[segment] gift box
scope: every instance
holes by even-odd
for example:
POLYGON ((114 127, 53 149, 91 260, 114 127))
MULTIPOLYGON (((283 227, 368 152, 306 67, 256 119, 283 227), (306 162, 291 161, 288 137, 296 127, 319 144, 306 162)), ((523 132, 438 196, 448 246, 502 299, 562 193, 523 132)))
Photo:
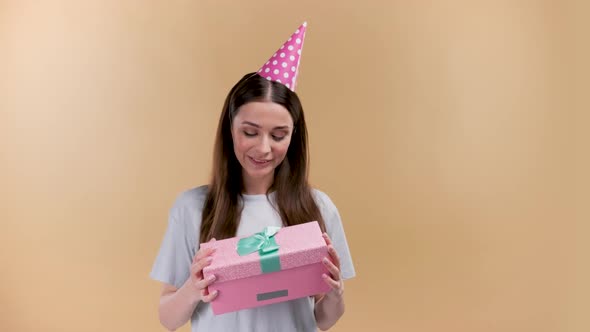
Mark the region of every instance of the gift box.
POLYGON ((214 315, 281 302, 328 292, 330 288, 322 278, 322 273, 330 274, 322 261, 324 257, 329 257, 327 246, 317 221, 286 227, 267 227, 262 231, 251 236, 240 238, 236 237, 201 244, 201 248, 216 248, 211 264, 203 269, 204 278, 215 274, 216 280, 209 288, 209 292, 218 291, 218 295, 211 303, 214 315))

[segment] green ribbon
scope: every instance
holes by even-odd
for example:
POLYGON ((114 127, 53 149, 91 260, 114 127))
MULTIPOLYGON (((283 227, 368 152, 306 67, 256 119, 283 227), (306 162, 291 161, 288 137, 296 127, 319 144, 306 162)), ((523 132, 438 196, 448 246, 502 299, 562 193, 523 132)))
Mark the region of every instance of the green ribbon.
POLYGON ((280 227, 267 226, 264 230, 249 237, 243 238, 238 241, 237 247, 237 251, 240 256, 244 256, 258 251, 260 257, 260 261, 262 273, 267 273, 279 271, 281 270, 280 261, 278 251, 279 247, 274 238, 280 227))

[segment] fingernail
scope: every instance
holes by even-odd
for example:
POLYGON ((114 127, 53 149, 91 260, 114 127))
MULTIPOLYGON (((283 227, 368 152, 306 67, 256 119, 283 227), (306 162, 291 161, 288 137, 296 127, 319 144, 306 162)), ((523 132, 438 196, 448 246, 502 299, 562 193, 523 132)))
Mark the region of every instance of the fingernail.
POLYGON ((325 280, 326 279, 329 277, 325 274, 322 274, 322 276, 325 280))
POLYGON ((324 258, 323 261, 324 264, 328 264, 329 260, 326 258, 324 258))
POLYGON ((208 277, 208 281, 209 279, 211 281, 216 279, 216 276, 214 275, 212 275, 208 277))

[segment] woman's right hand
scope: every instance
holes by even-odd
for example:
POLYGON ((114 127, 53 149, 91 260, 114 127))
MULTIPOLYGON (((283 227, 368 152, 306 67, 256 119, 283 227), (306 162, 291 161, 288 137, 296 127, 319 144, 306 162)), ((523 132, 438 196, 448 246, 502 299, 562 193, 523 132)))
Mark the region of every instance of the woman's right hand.
MULTIPOLYGON (((205 302, 210 302, 215 299, 219 292, 215 291, 211 293, 208 292, 207 287, 212 284, 215 280, 215 275, 211 275, 206 279, 203 278, 203 268, 211 264, 212 259, 211 255, 215 252, 215 248, 208 248, 204 249, 200 249, 194 257, 190 270, 190 277, 191 283, 197 291, 199 296, 199 300, 205 302)), ((212 241, 216 241, 213 238, 212 241)))

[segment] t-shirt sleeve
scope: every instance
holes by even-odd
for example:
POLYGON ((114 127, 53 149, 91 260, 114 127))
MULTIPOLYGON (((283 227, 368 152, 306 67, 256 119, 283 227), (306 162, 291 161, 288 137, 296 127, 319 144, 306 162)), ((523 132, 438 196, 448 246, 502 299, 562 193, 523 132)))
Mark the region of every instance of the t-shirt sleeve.
POLYGON ((176 288, 180 288, 188 278, 196 244, 194 243, 195 238, 188 226, 176 212, 175 207, 170 212, 167 228, 165 233, 157 256, 151 270, 150 277, 155 280, 175 286, 176 288))
POLYGON ((331 240, 340 260, 340 267, 342 280, 353 278, 356 275, 346 237, 339 211, 331 200, 326 194, 320 193, 321 200, 323 201, 322 215, 324 219, 326 227, 326 231, 331 240))

